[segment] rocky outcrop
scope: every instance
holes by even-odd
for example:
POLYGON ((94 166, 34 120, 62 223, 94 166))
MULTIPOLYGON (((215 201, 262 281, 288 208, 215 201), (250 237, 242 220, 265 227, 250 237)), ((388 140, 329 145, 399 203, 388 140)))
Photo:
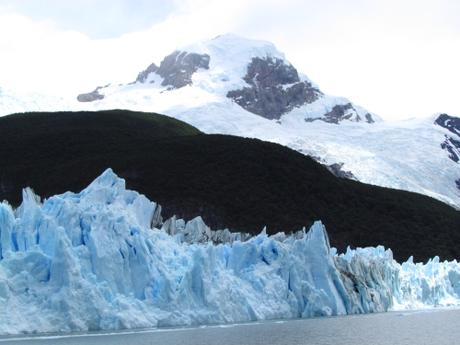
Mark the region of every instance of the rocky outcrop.
POLYGON ((102 87, 97 87, 94 91, 87 93, 78 94, 77 99, 79 102, 91 102, 104 99, 105 96, 99 93, 99 90, 103 88, 102 87))
POLYGON ((344 105, 337 105, 332 108, 332 110, 324 115, 324 121, 330 123, 336 123, 336 124, 343 120, 350 119, 355 115, 355 112, 353 107, 351 103, 348 103, 344 105))
POLYGON ((441 148, 447 151, 450 159, 457 163, 460 161, 460 141, 446 135, 445 137, 445 141, 441 143, 441 148))
POLYGON ((348 120, 356 122, 360 122, 364 121, 368 123, 374 123, 375 121, 373 117, 370 113, 365 113, 364 119, 360 116, 358 112, 351 102, 344 104, 338 104, 333 107, 329 112, 325 113, 322 117, 310 118, 306 118, 305 121, 310 122, 314 121, 319 120, 329 123, 338 124, 344 120, 348 120))
MULTIPOLYGON (((147 81, 148 77, 151 73, 155 73, 158 71, 159 67, 154 63, 153 63, 147 67, 147 69, 139 73, 137 79, 136 77, 136 82, 139 82, 144 83, 147 81)), ((153 83, 153 81, 150 82, 153 83)))
POLYGON ((365 116, 366 122, 371 123, 375 123, 375 121, 373 117, 370 113, 366 113, 365 116))
POLYGON ((253 113, 269 119, 278 119, 285 113, 289 112, 294 108, 305 104, 314 102, 322 94, 320 90, 312 86, 312 84, 306 81, 301 81, 297 71, 293 66, 278 58, 268 57, 262 58, 254 57, 247 68, 247 73, 244 79, 249 86, 238 90, 233 90, 227 93, 227 97, 233 100, 246 110, 253 113))
POLYGON ((460 136, 460 118, 451 116, 447 114, 440 114, 435 121, 435 125, 436 124, 447 129, 458 136, 460 136))
POLYGON ((337 177, 341 178, 345 178, 350 179, 357 180, 356 178, 351 171, 349 171, 343 170, 344 163, 333 163, 335 164, 327 165, 326 164, 326 168, 337 177))
POLYGON ((445 135, 445 140, 441 144, 441 148, 447 151, 450 159, 457 163, 460 163, 460 118, 454 117, 447 114, 440 114, 435 121, 435 124, 440 126, 450 131, 454 136, 445 135))
POLYGON ((351 171, 343 170, 344 163, 342 162, 330 164, 328 164, 325 160, 318 156, 314 156, 310 155, 302 150, 298 151, 308 156, 324 166, 336 177, 350 179, 358 181, 359 180, 355 177, 351 171))
POLYGON ((155 73, 164 79, 160 85, 176 89, 192 84, 192 75, 200 68, 205 69, 209 69, 210 56, 206 54, 189 53, 182 51, 175 51, 175 52, 165 57, 159 67, 154 64, 152 64, 145 70, 140 73, 135 81, 145 83, 151 73, 155 73))
MULTIPOLYGON (((210 56, 206 54, 189 53, 187 52, 175 51, 175 52, 165 57, 159 67, 153 63, 150 65, 143 71, 139 73, 136 79, 132 84, 137 82, 142 83, 154 83, 154 79, 148 78, 151 74, 155 73, 163 79, 161 83, 162 86, 168 87, 168 89, 177 89, 192 84, 192 75, 200 68, 209 69, 210 56)), ((104 95, 100 94, 98 91, 104 87, 99 87, 89 93, 85 93, 78 95, 77 100, 81 102, 91 102, 103 99, 104 95)))

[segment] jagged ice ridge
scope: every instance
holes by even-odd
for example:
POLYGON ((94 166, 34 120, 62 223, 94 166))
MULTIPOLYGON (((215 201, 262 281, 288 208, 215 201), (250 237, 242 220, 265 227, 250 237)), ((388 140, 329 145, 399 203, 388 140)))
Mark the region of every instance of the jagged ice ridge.
POLYGON ((29 188, 23 191, 23 204, 15 211, 5 202, 0 205, 0 333, 42 332, 154 327, 236 322, 280 318, 291 318, 378 312, 394 309, 409 309, 460 304, 460 266, 456 261, 440 263, 437 257, 425 264, 416 264, 410 259, 402 265, 393 260, 391 250, 381 247, 352 250, 340 255, 330 246, 326 231, 321 222, 316 222, 307 233, 303 230, 291 235, 279 234, 268 237, 265 232, 249 239, 243 234, 233 234, 226 230, 212 232, 199 217, 187 222, 173 218, 165 222, 161 222, 159 205, 134 191, 126 190, 125 182, 108 169, 82 192, 58 194, 41 203, 29 188))

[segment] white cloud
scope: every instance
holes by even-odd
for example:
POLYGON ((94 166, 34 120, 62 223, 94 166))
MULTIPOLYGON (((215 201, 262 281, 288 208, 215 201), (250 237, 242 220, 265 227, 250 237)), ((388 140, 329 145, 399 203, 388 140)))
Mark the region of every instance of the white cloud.
POLYGON ((153 22, 161 20, 175 7, 174 1, 154 0, 82 0, 75 1, 63 0, 43 0, 39 1, 21 0, 12 1, 10 0, 0 0, 0 4, 3 4, 4 9, 13 12, 17 12, 29 17, 34 20, 41 20, 45 19, 52 20, 59 29, 66 30, 74 30, 82 32, 93 38, 107 38, 116 37, 124 33, 144 30, 150 27, 153 22))
POLYGON ((0 36, 0 85, 28 91, 35 90, 58 93, 66 92, 74 93, 110 82, 126 82, 134 79, 139 71, 153 61, 158 61, 166 54, 173 50, 178 46, 187 44, 196 40, 208 38, 223 32, 232 31, 235 27, 233 19, 242 8, 229 4, 223 6, 216 2, 210 5, 205 2, 176 1, 179 11, 145 31, 126 34, 114 39, 91 39, 86 35, 73 31, 61 31, 51 21, 35 21, 21 15, 0 10, 0 30, 10 34, 0 36))
POLYGON ((299 69, 316 82, 325 92, 347 97, 387 118, 400 118, 412 116, 426 116, 440 110, 460 115, 460 104, 456 101, 457 83, 460 78, 460 23, 457 19, 460 8, 460 2, 453 0, 430 1, 426 0, 387 1, 357 0, 344 1, 336 0, 323 1, 301 0, 235 0, 231 2, 198 0, 174 0, 171 14, 144 31, 125 34, 114 39, 94 39, 76 31, 63 30, 54 22, 33 20, 0 6, 0 31, 5 34, 0 35, 0 85, 20 89, 59 93, 66 92, 73 94, 110 82, 126 82, 134 79, 137 73, 153 61, 159 62, 162 57, 177 47, 228 32, 235 32, 241 35, 273 41, 299 69))

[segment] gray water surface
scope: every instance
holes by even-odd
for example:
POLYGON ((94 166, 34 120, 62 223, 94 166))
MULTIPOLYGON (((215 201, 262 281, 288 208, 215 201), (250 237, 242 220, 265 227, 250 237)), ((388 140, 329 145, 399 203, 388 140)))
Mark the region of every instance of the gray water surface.
POLYGON ((0 337, 0 345, 64 345, 176 345, 180 344, 189 345, 204 345, 208 344, 223 345, 249 345, 253 344, 274 345, 308 344, 329 345, 355 345, 359 344, 378 345, 460 345, 460 310, 432 310, 416 312, 398 312, 353 316, 253 323, 233 325, 175 329, 145 330, 109 333, 78 334, 25 337, 0 337))

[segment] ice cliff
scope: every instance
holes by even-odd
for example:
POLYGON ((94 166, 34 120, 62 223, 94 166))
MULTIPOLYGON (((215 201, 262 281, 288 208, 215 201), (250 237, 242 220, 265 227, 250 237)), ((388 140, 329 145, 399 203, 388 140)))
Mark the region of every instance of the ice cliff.
POLYGON ((159 206, 142 195, 126 189, 124 180, 119 178, 109 169, 80 193, 69 192, 51 197, 42 203, 28 188, 23 191, 23 204, 15 211, 5 202, 0 205, 0 333, 44 332, 223 323, 279 318, 291 318, 375 312, 405 308, 417 308, 460 304, 460 265, 456 262, 441 262, 436 258, 425 264, 406 263, 400 264, 393 260, 391 251, 380 247, 351 250, 339 255, 330 246, 325 227, 317 221, 308 232, 304 230, 289 236, 282 233, 269 237, 264 232, 253 238, 223 230, 216 232, 210 230, 199 217, 188 222, 173 218, 163 223, 159 218, 159 206))

